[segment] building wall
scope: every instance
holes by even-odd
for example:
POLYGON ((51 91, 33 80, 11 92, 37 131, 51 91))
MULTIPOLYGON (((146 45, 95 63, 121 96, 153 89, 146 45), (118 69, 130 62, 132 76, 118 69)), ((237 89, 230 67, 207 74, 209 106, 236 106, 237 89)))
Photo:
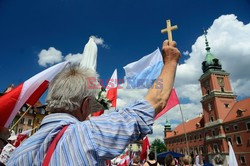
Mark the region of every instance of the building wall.
POLYGON ((224 127, 227 139, 227 140, 232 142, 233 149, 234 149, 237 160, 239 165, 244 165, 240 159, 241 157, 245 158, 246 163, 250 163, 250 128, 249 126, 247 129, 247 123, 250 126, 250 117, 246 118, 248 119, 243 119, 236 121, 230 122, 225 124, 224 127), (237 137, 240 137, 241 143, 238 142, 237 137), (237 129, 233 126, 238 126, 237 129))
MULTIPOLYGON (((217 154, 223 154, 224 160, 224 164, 226 164, 228 159, 228 142, 226 141, 231 141, 236 157, 239 166, 245 166, 250 163, 250 117, 247 118, 229 122, 230 123, 224 123, 213 126, 209 128, 204 128, 195 132, 187 133, 189 150, 190 150, 190 154, 196 154, 197 148, 199 153, 204 156, 205 160, 211 163, 215 164, 214 159, 217 154), (240 143, 237 141, 237 137, 240 137, 241 140, 240 143), (216 144, 218 147, 218 152, 215 148, 216 144), (201 133, 201 139, 198 137, 201 133), (215 135, 212 134, 212 131, 214 131, 215 135), (238 126, 237 129, 233 126, 238 126), (196 134, 196 139, 193 138, 196 134), (241 162, 245 161, 245 163, 241 162)), ((187 144, 184 140, 184 134, 168 138, 166 136, 165 140, 164 140, 168 150, 178 152, 186 155, 187 144)), ((166 134, 167 136, 167 131, 166 134)))

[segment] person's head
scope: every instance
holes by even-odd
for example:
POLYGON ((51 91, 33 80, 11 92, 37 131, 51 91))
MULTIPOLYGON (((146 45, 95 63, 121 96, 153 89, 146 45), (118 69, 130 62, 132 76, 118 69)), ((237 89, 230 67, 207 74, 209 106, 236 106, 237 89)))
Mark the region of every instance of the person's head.
POLYGON ((10 136, 10 132, 9 132, 8 128, 7 128, 0 126, 0 152, 2 150, 4 146, 8 143, 7 140, 10 136))
POLYGON ((149 160, 155 160, 155 153, 151 151, 148 156, 149 158, 149 160))
POLYGON ((184 165, 188 165, 191 164, 191 157, 189 155, 185 155, 187 156, 184 156, 183 161, 184 165))
POLYGON ((140 157, 139 156, 135 156, 133 159, 133 165, 138 165, 139 166, 140 162, 140 157))
POLYGON ((50 82, 49 86, 48 95, 46 99, 47 106, 46 109, 51 113, 67 113, 75 116, 78 120, 82 121, 86 119, 91 112, 96 111, 102 106, 96 101, 95 97, 100 89, 93 86, 93 82, 97 83, 96 82, 98 75, 94 70, 87 68, 83 68, 78 64, 70 64, 64 68, 61 72, 56 75, 54 79, 50 82))
POLYGON ((168 166, 174 166, 175 165, 175 161, 172 155, 167 155, 165 158, 165 165, 168 166))

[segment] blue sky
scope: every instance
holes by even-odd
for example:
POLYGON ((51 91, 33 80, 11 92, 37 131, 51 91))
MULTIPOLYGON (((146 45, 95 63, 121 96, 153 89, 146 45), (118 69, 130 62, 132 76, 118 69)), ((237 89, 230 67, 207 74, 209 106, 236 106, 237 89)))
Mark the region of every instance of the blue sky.
MULTIPOLYGON (((181 0, 153 1, 100 1, 92 0, 84 1, 76 0, 72 1, 68 0, 19 1, 15 0, 11 1, 4 0, 0 2, 0 54, 1 58, 0 67, 1 82, 0 87, 1 92, 7 86, 12 83, 16 85, 24 81, 45 68, 38 65, 38 53, 43 49, 47 49, 52 46, 61 51, 63 55, 82 52, 84 46, 88 40, 89 35, 96 35, 103 38, 110 49, 99 48, 98 59, 98 68, 97 70, 103 79, 108 79, 115 68, 118 68, 119 77, 124 75, 122 67, 131 62, 151 52, 156 48, 161 46, 162 42, 167 36, 160 33, 160 30, 165 27, 165 19, 171 19, 173 24, 178 24, 179 30, 173 32, 173 37, 178 43, 178 48, 182 51, 190 50, 197 37, 202 34, 202 28, 208 28, 215 18, 223 14, 235 14, 244 22, 249 22, 250 6, 250 1, 245 1, 223 0, 219 2, 215 0, 209 1, 179 1, 181 0)), ((187 57, 183 56, 181 62, 187 57)))
MULTIPOLYGON (((173 39, 177 41, 179 50, 188 54, 182 56, 177 74, 176 87, 177 93, 183 104, 184 116, 187 109, 186 114, 188 118, 192 118, 202 111, 200 103, 201 94, 198 80, 201 73, 201 64, 205 56, 203 33, 203 28, 208 29, 208 38, 212 47, 211 51, 222 61, 223 68, 231 73, 232 85, 240 99, 249 98, 250 91, 249 89, 250 77, 245 68, 250 61, 250 27, 250 0, 244 0, 239 1, 233 0, 201 0, 203 1, 191 0, 187 1, 181 0, 160 0, 156 1, 142 0, 135 1, 115 0, 106 1, 96 0, 41 0, 43 1, 33 0, 20 1, 14 0, 0 0, 0 72, 1 78, 0 91, 3 91, 9 84, 14 83, 16 86, 46 68, 38 64, 39 59, 38 55, 43 49, 47 50, 52 47, 61 52, 63 56, 70 54, 82 53, 84 46, 87 42, 90 36, 94 35, 103 39, 105 44, 108 48, 98 46, 98 59, 97 70, 102 79, 106 80, 110 77, 114 69, 118 68, 118 77, 123 79, 124 71, 122 67, 154 51, 157 47, 161 47, 162 43, 166 38, 166 34, 161 34, 160 30, 166 26, 166 19, 171 19, 173 25, 178 24, 178 30, 173 32, 173 39), (238 43, 242 43, 239 45, 234 45, 238 43), (240 61, 238 57, 242 57, 240 61)), ((170 111, 169 117, 174 126, 180 123, 170 111)), ((129 95, 121 91, 121 96, 125 97, 129 95)), ((121 103, 129 103, 121 97, 121 103)), ((161 124, 166 120, 161 120, 161 124)), ((163 129, 158 130, 162 133, 163 129)), ((142 94, 138 92, 138 96, 142 94)))

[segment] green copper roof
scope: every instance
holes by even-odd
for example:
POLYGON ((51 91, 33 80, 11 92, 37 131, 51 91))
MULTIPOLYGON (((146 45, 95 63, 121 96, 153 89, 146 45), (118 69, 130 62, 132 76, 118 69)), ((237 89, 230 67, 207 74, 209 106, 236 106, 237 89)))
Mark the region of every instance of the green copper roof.
POLYGON ((213 59, 215 59, 215 58, 211 52, 209 50, 206 55, 206 56, 205 60, 207 65, 213 65, 214 64, 213 59))
POLYGON ((206 37, 207 33, 208 32, 204 31, 205 41, 207 53, 206 54, 205 61, 203 61, 202 65, 202 69, 204 73, 208 70, 211 69, 217 69, 215 70, 220 69, 218 70, 222 69, 221 66, 220 61, 219 63, 219 59, 215 58, 213 54, 210 51, 209 42, 208 44, 207 35, 206 37))

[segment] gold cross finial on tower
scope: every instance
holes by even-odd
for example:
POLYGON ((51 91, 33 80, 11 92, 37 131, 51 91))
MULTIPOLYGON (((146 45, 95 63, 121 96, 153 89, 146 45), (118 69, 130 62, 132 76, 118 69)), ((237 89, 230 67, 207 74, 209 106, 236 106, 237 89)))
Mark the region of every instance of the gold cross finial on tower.
POLYGON ((166 28, 161 30, 161 33, 166 33, 167 31, 168 35, 168 38, 169 42, 173 41, 172 36, 172 30, 176 30, 178 28, 177 25, 171 26, 171 21, 170 20, 166 20, 166 23, 167 27, 166 28))

